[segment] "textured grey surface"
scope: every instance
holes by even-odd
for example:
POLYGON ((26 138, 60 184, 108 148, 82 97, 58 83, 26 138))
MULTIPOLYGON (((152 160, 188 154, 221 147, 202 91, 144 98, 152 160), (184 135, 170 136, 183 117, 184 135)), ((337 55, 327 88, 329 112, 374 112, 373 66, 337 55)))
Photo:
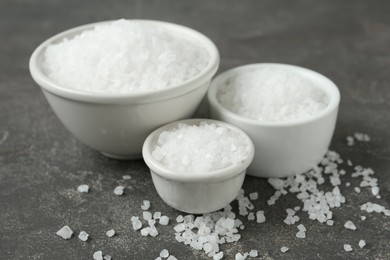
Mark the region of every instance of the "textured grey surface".
POLYGON ((68 28, 96 21, 123 18, 155 19, 179 23, 201 31, 215 41, 221 53, 221 71, 239 65, 258 62, 279 62, 295 64, 313 69, 331 78, 340 88, 342 98, 337 128, 330 148, 339 152, 341 156, 365 167, 373 167, 380 182, 382 200, 374 199, 365 188, 361 194, 354 193, 353 187, 359 184, 357 179, 351 179, 349 169, 347 175, 342 177, 343 182, 350 181, 352 185, 341 189, 347 200, 344 207, 334 210, 335 226, 330 227, 309 220, 306 213, 300 212, 301 222, 308 228, 306 240, 295 238, 296 226, 288 226, 283 223, 286 208, 300 205, 293 195, 284 196, 272 207, 265 206, 267 199, 273 194, 273 190, 266 180, 247 177, 244 186, 246 192, 260 191, 260 199, 255 202, 256 209, 265 209, 267 220, 263 225, 245 221, 246 229, 241 232, 242 238, 239 242, 221 246, 229 260, 237 253, 258 249, 262 259, 390 259, 390 218, 380 214, 367 214, 367 221, 361 221, 359 205, 368 201, 377 202, 390 209, 390 70, 390 1, 201 1, 119 1, 1 0, 0 5, 0 252, 2 259, 91 259, 94 251, 101 250, 117 259, 155 259, 164 247, 179 259, 204 259, 205 255, 175 241, 172 224, 159 227, 160 235, 155 238, 143 237, 131 228, 130 216, 142 214, 140 206, 144 198, 151 201, 153 211, 161 211, 172 219, 179 214, 161 201, 154 188, 146 166, 142 160, 125 162, 108 159, 75 140, 56 118, 42 94, 29 75, 28 59, 35 47, 45 39, 68 28), (83 229, 93 238, 85 244, 76 237, 66 241, 54 234, 66 223, 77 233, 83 229), (346 147, 345 137, 355 132, 364 132, 371 135, 373 141, 346 147), (115 196, 112 191, 125 173, 132 176, 122 197, 115 196), (75 189, 82 183, 90 184, 91 193, 79 194, 75 189), (358 226, 356 231, 346 230, 343 226, 346 220, 351 220, 358 226), (113 239, 106 237, 105 232, 113 227, 118 233, 113 239), (343 250, 343 243, 351 243, 356 250, 348 253, 343 250), (359 239, 368 241, 365 249, 357 249, 359 239), (291 250, 284 254, 279 251, 281 246, 288 246, 291 250))

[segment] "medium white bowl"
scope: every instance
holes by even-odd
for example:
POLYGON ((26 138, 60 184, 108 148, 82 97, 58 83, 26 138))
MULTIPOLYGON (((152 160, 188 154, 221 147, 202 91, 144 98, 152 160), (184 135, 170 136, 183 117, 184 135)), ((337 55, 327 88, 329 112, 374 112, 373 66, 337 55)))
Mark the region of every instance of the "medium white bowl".
POLYGON ((89 30, 100 24, 111 23, 111 21, 89 24, 71 29, 54 36, 41 44, 32 54, 29 65, 32 77, 41 88, 50 105, 60 120, 71 133, 82 142, 91 147, 110 157, 121 159, 141 158, 142 145, 148 134, 158 127, 172 121, 192 117, 207 91, 209 84, 219 65, 219 53, 213 42, 199 32, 183 26, 159 21, 134 20, 141 23, 165 29, 175 36, 199 43, 210 53, 210 60, 207 66, 201 73, 179 85, 170 88, 144 93, 114 94, 85 92, 66 88, 52 80, 46 75, 42 67, 43 57, 46 48, 51 44, 59 42, 64 38, 71 38, 85 30, 89 30))
POLYGON ((150 170, 154 185, 159 195, 167 204, 176 209, 185 212, 195 214, 199 214, 211 212, 218 210, 226 206, 235 199, 242 186, 245 176, 246 170, 253 158, 254 154, 254 147, 252 142, 248 136, 241 130, 233 126, 223 122, 207 119, 190 119, 188 120, 183 120, 171 123, 156 130, 148 136, 143 146, 143 157, 150 170), (249 146, 249 151, 247 156, 243 162, 239 164, 215 171, 198 173, 194 172, 177 172, 169 168, 153 158, 152 154, 159 137, 162 132, 175 128, 180 123, 192 125, 199 125, 201 122, 214 123, 220 126, 224 126, 240 134, 246 139, 249 146))
POLYGON ((248 169, 248 174, 259 177, 285 177, 305 172, 319 163, 325 154, 331 141, 335 127, 340 99, 340 94, 338 89, 334 83, 323 75, 308 69, 296 66, 283 64, 261 63, 238 67, 227 71, 216 77, 212 82, 208 92, 208 98, 211 118, 227 122, 238 127, 247 133, 254 143, 256 151, 255 157, 252 163, 248 169), (306 119, 284 122, 266 122, 244 117, 230 111, 221 105, 217 98, 218 90, 224 86, 227 80, 233 76, 246 71, 256 70, 262 68, 276 68, 285 69, 302 77, 311 82, 313 87, 320 88, 329 98, 329 104, 325 109, 316 115, 306 119))

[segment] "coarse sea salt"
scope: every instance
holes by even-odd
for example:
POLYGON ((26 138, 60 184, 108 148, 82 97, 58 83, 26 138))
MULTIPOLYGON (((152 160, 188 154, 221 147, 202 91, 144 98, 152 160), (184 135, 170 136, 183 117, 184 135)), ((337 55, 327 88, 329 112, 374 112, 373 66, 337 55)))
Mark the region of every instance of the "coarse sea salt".
POLYGON ((309 81, 301 76, 294 73, 288 69, 276 68, 260 68, 242 72, 232 76, 226 81, 225 85, 218 90, 217 97, 222 106, 235 113, 254 120, 280 122, 304 119, 309 118, 319 113, 326 108, 329 102, 329 98, 324 92, 309 81))
POLYGON ((88 193, 89 191, 89 186, 84 184, 85 185, 79 185, 77 189, 78 192, 83 193, 88 193))
POLYGON ((154 158, 169 168, 183 172, 207 172, 217 170, 241 163, 248 155, 250 146, 246 138, 240 133, 222 125, 212 123, 202 122, 198 125, 179 124, 175 128, 160 134, 158 141, 152 153, 154 158))
POLYGON ((72 236, 73 232, 70 228, 69 226, 65 225, 65 226, 61 228, 61 229, 56 232, 56 234, 60 236, 64 239, 70 239, 72 236))
POLYGON ((84 31, 74 37, 48 46, 44 54, 43 67, 50 78, 67 88, 88 92, 109 93, 138 93, 152 91, 176 86, 194 77, 204 70, 210 59, 210 53, 194 40, 187 39, 183 36, 176 35, 166 27, 152 24, 126 20, 121 19, 110 23, 96 25, 93 29, 84 31))
POLYGON ((85 242, 86 241, 88 240, 89 234, 84 231, 81 231, 78 236, 79 239, 85 242))

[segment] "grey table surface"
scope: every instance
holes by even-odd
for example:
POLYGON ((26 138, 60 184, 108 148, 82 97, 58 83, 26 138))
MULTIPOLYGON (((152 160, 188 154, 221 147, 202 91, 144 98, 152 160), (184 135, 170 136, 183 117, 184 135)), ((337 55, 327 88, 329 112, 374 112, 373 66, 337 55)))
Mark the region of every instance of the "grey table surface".
MULTIPOLYGON (((245 193, 259 191, 260 197, 255 203, 256 209, 264 209, 268 221, 261 225, 241 217, 247 227, 240 232, 242 238, 237 242, 220 246, 227 259, 233 259, 236 253, 243 253, 254 249, 259 250, 259 259, 390 259, 390 218, 382 214, 361 212, 359 206, 367 201, 376 202, 390 209, 390 1, 192 1, 188 0, 154 1, 2 0, 0 4, 0 254, 2 259, 92 259, 93 252, 100 250, 116 259, 155 259, 164 248, 179 259, 208 259, 205 254, 175 241, 173 227, 175 218, 179 213, 162 202, 153 186, 148 169, 142 160, 120 161, 109 159, 82 144, 69 133, 58 120, 29 74, 28 65, 29 57, 36 46, 49 37, 66 29, 91 22, 123 18, 162 20, 182 24, 198 30, 210 37, 218 46, 221 56, 220 72, 239 65, 261 62, 276 62, 300 65, 317 71, 329 77, 339 86, 342 98, 337 126, 331 147, 345 159, 351 159, 354 163, 373 168, 379 181, 381 199, 374 199, 367 188, 359 194, 354 191, 360 180, 350 178, 351 169, 342 179, 341 191, 348 201, 342 207, 334 210, 335 225, 331 227, 309 219, 306 212, 298 213, 307 229, 307 239, 298 239, 295 235, 297 228, 283 223, 286 208, 301 204, 292 193, 283 197, 273 206, 267 206, 266 201, 275 192, 265 179, 247 177, 244 184, 245 193), (160 234, 154 238, 142 236, 132 229, 130 217, 142 215, 140 205, 145 198, 151 201, 153 211, 160 211, 171 218, 171 225, 158 227, 160 234), (63 225, 68 225, 77 233, 84 229, 92 239, 84 243, 75 236, 69 240, 64 240, 55 234, 63 225), (355 132, 364 132, 371 136, 372 141, 348 147, 345 138, 355 132), (115 196, 112 191, 126 173, 132 176, 124 196, 115 196), (92 190, 87 194, 79 194, 75 189, 82 183, 89 184, 92 190), (351 220, 358 226, 355 232, 342 227, 347 220, 351 220), (107 238, 104 232, 112 228, 118 232, 114 238, 107 238), (342 247, 347 242, 355 248, 352 252, 345 252, 342 247), (357 244, 360 239, 367 240, 367 247, 359 249, 357 244), (283 245, 291 249, 286 253, 279 252, 283 245), (368 216, 364 222, 359 218, 362 214, 368 216), (351 187, 345 187, 345 182, 351 182, 351 187)), ((331 185, 327 182, 322 189, 330 189, 331 185)))

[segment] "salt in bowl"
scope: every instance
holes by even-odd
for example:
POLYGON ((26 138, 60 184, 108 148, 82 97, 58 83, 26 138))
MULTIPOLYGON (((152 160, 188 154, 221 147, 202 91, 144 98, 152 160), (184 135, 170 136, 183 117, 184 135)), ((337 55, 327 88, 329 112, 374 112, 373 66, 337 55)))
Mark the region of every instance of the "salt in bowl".
POLYGON ((334 83, 324 76, 314 71, 304 68, 296 66, 284 64, 276 64, 260 63, 234 68, 223 73, 216 77, 212 82, 208 92, 208 99, 211 118, 223 121, 229 123, 238 127, 248 134, 254 143, 256 151, 254 159, 248 170, 249 175, 260 177, 285 177, 305 172, 319 163, 325 154, 330 144, 335 127, 340 99, 340 94, 338 89, 334 83), (270 122, 253 119, 240 115, 229 110, 223 106, 217 97, 219 91, 225 87, 227 82, 234 76, 245 72, 264 68, 273 68, 286 70, 297 75, 310 82, 313 88, 318 88, 324 92, 329 101, 326 107, 320 112, 308 118, 299 119, 285 122, 270 122))
POLYGON ((248 136, 241 130, 229 124, 223 122, 207 119, 191 119, 187 120, 183 120, 171 123, 159 128, 148 136, 143 146, 143 157, 150 170, 154 185, 162 200, 172 207, 180 211, 195 214, 199 214, 211 212, 218 210, 226 206, 235 199, 242 186, 245 176, 246 170, 253 158, 254 154, 254 147, 252 142, 248 136), (248 147, 248 151, 241 162, 222 169, 206 172, 181 172, 170 168, 154 158, 152 155, 161 133, 176 128, 179 124, 200 125, 201 121, 210 124, 214 124, 225 127, 243 137, 248 147))
POLYGON ((111 21, 89 24, 71 29, 54 36, 39 45, 31 56, 29 66, 32 77, 41 88, 43 93, 56 115, 68 130, 83 143, 110 157, 122 159, 140 158, 143 143, 148 134, 160 126, 176 120, 192 117, 207 91, 211 79, 219 65, 219 56, 217 48, 207 37, 192 29, 178 25, 159 21, 137 20, 138 23, 165 29, 174 36, 198 43, 210 53, 210 59, 208 65, 196 76, 176 86, 144 93, 96 93, 76 90, 67 88, 50 79, 42 67, 45 49, 50 45, 61 41, 65 38, 69 39, 86 30, 90 30, 97 25, 111 23, 111 21))

